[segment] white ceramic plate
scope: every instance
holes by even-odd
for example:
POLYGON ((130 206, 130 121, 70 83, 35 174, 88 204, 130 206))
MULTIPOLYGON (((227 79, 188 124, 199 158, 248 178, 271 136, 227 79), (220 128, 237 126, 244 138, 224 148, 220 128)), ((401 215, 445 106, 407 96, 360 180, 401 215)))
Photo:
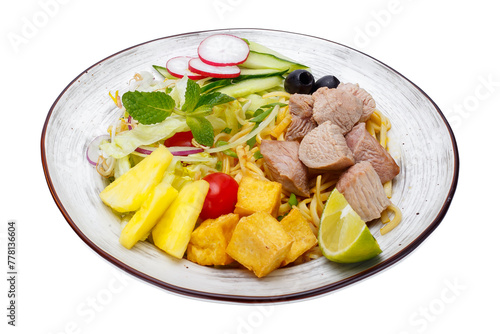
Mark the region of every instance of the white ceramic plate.
POLYGON ((42 162, 48 185, 55 201, 65 218, 77 234, 94 250, 116 266, 150 283, 179 294, 206 299, 235 302, 281 302, 314 297, 346 286, 366 278, 394 264, 412 252, 441 222, 451 202, 458 180, 458 151, 451 128, 438 108, 426 94, 403 76, 388 66, 358 51, 330 41, 310 36, 279 31, 248 29, 230 29, 190 33, 153 40, 121 51, 88 68, 70 83, 55 101, 47 116, 41 139, 42 162), (229 33, 258 42, 311 67, 316 78, 328 74, 334 74, 343 82, 358 83, 373 95, 379 109, 390 118, 392 125, 390 133, 391 150, 401 168, 401 172, 394 181, 394 194, 392 201, 401 208, 404 217, 399 227, 386 235, 380 235, 381 222, 369 226, 384 252, 370 261, 349 265, 332 263, 323 258, 293 267, 277 269, 265 278, 258 279, 250 272, 245 270, 204 267, 187 261, 174 259, 148 243, 142 242, 131 250, 124 249, 119 243, 120 226, 118 218, 100 200, 99 193, 105 186, 105 182, 86 161, 85 149, 92 139, 106 132, 107 127, 118 117, 119 112, 108 96, 109 91, 124 92, 131 77, 138 71, 154 71, 151 65, 162 65, 173 56, 194 54, 200 41, 213 33, 229 33))

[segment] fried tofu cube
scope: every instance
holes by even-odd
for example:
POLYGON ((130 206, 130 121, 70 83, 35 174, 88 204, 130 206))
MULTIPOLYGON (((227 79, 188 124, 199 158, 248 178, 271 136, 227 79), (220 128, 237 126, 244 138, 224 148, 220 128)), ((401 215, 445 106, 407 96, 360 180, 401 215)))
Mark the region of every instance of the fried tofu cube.
POLYGON ((226 252, 226 248, 233 233, 234 229, 238 223, 239 219, 239 215, 232 213, 218 217, 215 219, 208 219, 204 221, 193 231, 187 250, 187 259, 201 265, 226 265, 231 263, 234 261, 226 252))
POLYGON ((244 176, 240 182, 237 195, 237 201, 234 213, 236 213, 242 216, 247 216, 259 211, 267 212, 276 218, 277 217, 281 199, 281 195, 282 185, 279 183, 265 180, 261 180, 248 176, 244 176))
POLYGON ((292 245, 293 240, 274 217, 266 212, 259 211, 249 216, 241 218, 234 231, 226 251, 231 257, 244 266, 255 273, 256 277, 264 277, 272 271, 279 267, 289 252, 292 245))
POLYGON ((303 216, 299 209, 293 208, 279 223, 288 234, 292 237, 293 241, 291 248, 281 265, 284 266, 294 261, 305 252, 317 244, 317 239, 309 225, 309 223, 303 216))

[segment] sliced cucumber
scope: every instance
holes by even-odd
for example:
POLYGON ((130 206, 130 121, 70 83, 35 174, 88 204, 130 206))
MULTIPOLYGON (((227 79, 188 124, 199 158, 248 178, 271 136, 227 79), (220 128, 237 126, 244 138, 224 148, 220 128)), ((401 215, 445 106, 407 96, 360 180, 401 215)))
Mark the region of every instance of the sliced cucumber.
POLYGON ((253 78, 259 78, 285 74, 287 70, 274 69, 270 68, 241 68, 240 76, 235 79, 237 80, 241 80, 253 78))
POLYGON ((263 91, 273 88, 277 86, 282 86, 283 81, 283 77, 281 76, 274 76, 262 78, 254 78, 240 81, 236 83, 217 89, 216 91, 229 95, 236 98, 263 91))
POLYGON ((282 59, 285 60, 292 62, 296 62, 294 60, 283 55, 279 53, 278 52, 258 43, 251 41, 246 41, 249 46, 250 51, 254 51, 256 52, 270 54, 282 59))
POLYGON ((205 93, 215 89, 217 88, 221 88, 232 84, 232 79, 220 79, 222 80, 218 80, 206 83, 205 85, 201 87, 201 93, 205 93))
POLYGON ((239 66, 243 68, 256 69, 272 69, 281 70, 285 71, 290 72, 297 69, 308 69, 308 67, 302 64, 280 58, 274 55, 266 53, 262 53, 254 51, 250 51, 249 55, 246 61, 239 66))
POLYGON ((285 74, 288 70, 266 69, 252 69, 242 68, 240 76, 232 79, 223 79, 207 83, 207 84, 202 87, 202 93, 210 91, 217 88, 220 88, 246 80, 251 79, 262 78, 274 76, 280 76, 285 74))
POLYGON ((173 76, 169 73, 165 67, 160 66, 156 65, 152 65, 155 70, 159 73, 165 78, 170 79, 177 79, 177 78, 173 76))

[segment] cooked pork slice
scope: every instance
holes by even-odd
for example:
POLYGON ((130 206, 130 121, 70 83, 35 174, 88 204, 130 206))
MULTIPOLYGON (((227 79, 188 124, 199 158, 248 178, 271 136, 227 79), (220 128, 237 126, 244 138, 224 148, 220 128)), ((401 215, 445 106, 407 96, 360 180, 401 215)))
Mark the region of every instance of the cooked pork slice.
POLYGON ((330 121, 325 121, 306 135, 300 143, 299 152, 299 159, 308 167, 317 170, 330 170, 339 171, 353 165, 355 161, 351 151, 348 147, 341 129, 330 121))
POLYGON ((381 212, 391 204, 385 193, 381 182, 376 172, 370 163, 366 161, 362 161, 349 168, 340 178, 336 185, 336 187, 344 196, 354 211, 360 216, 363 221, 367 222, 381 217, 381 212))
POLYGON ((286 141, 291 141, 296 140, 301 141, 305 135, 317 126, 316 122, 312 118, 306 119, 300 117, 292 114, 292 120, 290 124, 287 129, 285 136, 286 141))
POLYGON ((330 89, 326 87, 323 87, 314 92, 312 96, 314 100, 313 111, 313 118, 318 125, 326 121, 330 121, 334 124, 341 128, 343 136, 350 131, 355 124, 359 121, 361 116, 363 113, 363 102, 351 93, 344 90, 330 89))
POLYGON ((312 116, 314 100, 312 95, 302 94, 292 94, 289 99, 289 110, 291 114, 304 118, 309 118, 312 116))
POLYGON ((267 166, 274 180, 282 184, 283 189, 300 196, 308 197, 310 194, 308 184, 308 171, 306 167, 299 159, 299 142, 295 141, 262 140, 260 147, 260 151, 264 158, 267 166))
POLYGON ((313 105, 314 101, 311 95, 299 94, 294 94, 290 96, 289 103, 289 109, 292 117, 292 121, 287 130, 285 137, 286 140, 300 140, 310 131, 317 126, 316 122, 312 119, 313 105))
POLYGON ((373 98, 367 91, 362 88, 360 88, 358 84, 348 83, 340 83, 337 89, 344 90, 349 92, 360 99, 363 103, 363 112, 360 121, 363 122, 367 121, 375 110, 376 106, 375 100, 373 98))
POLYGON ((386 149, 366 130, 365 123, 359 123, 345 136, 347 144, 354 156, 356 162, 365 161, 369 161, 377 173, 382 183, 392 180, 400 171, 399 167, 386 149))

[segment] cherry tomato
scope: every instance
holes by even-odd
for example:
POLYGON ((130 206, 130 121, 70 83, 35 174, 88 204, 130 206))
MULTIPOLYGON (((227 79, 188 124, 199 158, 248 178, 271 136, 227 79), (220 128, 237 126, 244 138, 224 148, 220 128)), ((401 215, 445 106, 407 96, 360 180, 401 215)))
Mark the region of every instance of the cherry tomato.
POLYGON ((192 143, 193 135, 191 131, 186 131, 188 132, 178 132, 171 137, 165 140, 164 145, 167 147, 182 146, 189 147, 193 147, 192 143))
POLYGON ((238 184, 230 175, 223 173, 215 173, 205 176, 203 179, 209 183, 209 190, 204 202, 203 208, 200 214, 200 218, 204 220, 210 218, 214 219, 222 215, 228 214, 233 212, 237 201, 238 184))

